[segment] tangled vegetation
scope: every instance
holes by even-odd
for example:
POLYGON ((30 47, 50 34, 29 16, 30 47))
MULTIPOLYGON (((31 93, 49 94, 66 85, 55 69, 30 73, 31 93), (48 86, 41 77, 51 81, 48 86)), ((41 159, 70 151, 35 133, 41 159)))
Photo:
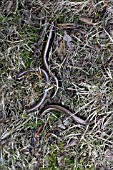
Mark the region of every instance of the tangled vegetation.
POLYGON ((0 63, 0 92, 1 96, 0 113, 0 169, 7 170, 60 170, 64 169, 69 170, 109 170, 113 169, 113 0, 106 0, 57 0, 3 0, 0 3, 0 63), (39 99, 43 92, 45 86, 45 82, 41 76, 34 82, 36 75, 27 75, 19 81, 17 81, 17 74, 22 70, 30 67, 37 68, 42 67, 42 58, 44 39, 47 33, 47 29, 50 24, 55 22, 55 36, 49 56, 51 70, 59 78, 59 90, 55 97, 51 99, 51 95, 49 93, 42 107, 47 104, 56 103, 65 106, 75 114, 90 122, 94 122, 84 126, 74 122, 72 119, 61 113, 52 111, 43 117, 40 117, 40 109, 28 113, 23 109, 23 105, 39 99))

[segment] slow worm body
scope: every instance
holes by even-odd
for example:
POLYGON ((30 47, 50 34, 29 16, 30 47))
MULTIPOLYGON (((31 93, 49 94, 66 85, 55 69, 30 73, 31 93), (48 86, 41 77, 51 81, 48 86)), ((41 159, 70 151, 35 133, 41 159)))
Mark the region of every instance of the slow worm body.
MULTIPOLYGON (((39 73, 39 74, 42 73, 45 79, 46 83, 50 82, 49 81, 49 77, 47 73, 44 69, 36 69, 32 68, 28 68, 24 70, 17 75, 17 79, 19 79, 23 77, 26 73, 30 72, 39 73)), ((33 103, 33 104, 29 106, 25 106, 25 110, 28 112, 30 112, 37 109, 42 105, 46 98, 48 89, 44 90, 44 92, 40 101, 39 99, 39 102, 33 103)))
POLYGON ((35 103, 29 106, 25 106, 25 110, 28 112, 34 111, 35 110, 39 108, 44 102, 46 98, 48 90, 46 89, 43 94, 43 95, 41 99, 38 103, 35 103))
MULTIPOLYGON (((44 77, 47 84, 49 81, 49 75, 55 80, 56 84, 56 89, 53 96, 52 95, 52 99, 56 94, 58 90, 59 85, 57 77, 52 73, 49 67, 48 60, 49 53, 50 51, 54 36, 54 25, 52 24, 50 28, 49 34, 47 40, 45 47, 43 56, 43 60, 46 71, 43 69, 42 68, 40 69, 29 68, 25 69, 22 71, 17 75, 17 79, 21 79, 25 74, 30 72, 39 73, 37 74, 42 73, 42 74, 44 77)), ((29 112, 37 109, 42 105, 46 98, 47 94, 47 91, 49 90, 44 90, 43 96, 42 96, 41 100, 37 103, 35 103, 29 106, 25 106, 26 111, 28 111, 29 112)))
POLYGON ((23 77, 26 73, 30 72, 39 73, 37 74, 42 73, 47 83, 48 81, 49 83, 49 77, 47 73, 44 69, 36 69, 32 68, 29 68, 25 69, 22 71, 17 75, 17 79, 19 79, 23 78, 23 77))
POLYGON ((49 67, 48 61, 49 51, 50 51, 54 36, 54 26, 53 24, 50 28, 50 30, 46 44, 43 56, 43 61, 47 71, 54 80, 55 80, 56 84, 56 89, 53 96, 52 97, 52 98, 57 94, 59 86, 58 80, 56 76, 52 73, 49 67))
POLYGON ((53 110, 53 111, 57 111, 65 114, 70 117, 76 122, 80 124, 86 125, 87 123, 82 119, 75 115, 67 109, 65 107, 55 104, 50 104, 52 105, 48 105, 43 108, 41 112, 41 116, 43 116, 47 113, 53 110))
POLYGON ((18 74, 17 75, 17 79, 21 79, 26 73, 31 72, 36 72, 40 70, 38 69, 30 68, 26 68, 28 69, 25 69, 18 74))
POLYGON ((47 60, 49 53, 49 52, 51 48, 52 43, 54 35, 54 29, 53 31, 54 27, 54 26, 53 24, 50 28, 50 30, 47 41, 45 47, 43 57, 43 61, 48 72, 49 72, 49 65, 47 60))

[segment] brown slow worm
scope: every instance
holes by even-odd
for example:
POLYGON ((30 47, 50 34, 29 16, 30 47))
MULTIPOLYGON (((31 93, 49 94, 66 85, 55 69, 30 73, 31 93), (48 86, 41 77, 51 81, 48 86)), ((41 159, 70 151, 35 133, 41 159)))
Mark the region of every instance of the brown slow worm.
POLYGON ((86 121, 85 121, 77 116, 75 115, 70 111, 64 107, 56 104, 51 104, 46 106, 42 109, 41 114, 41 116, 43 116, 47 113, 53 110, 53 111, 57 111, 65 114, 70 117, 72 117, 73 120, 78 123, 83 125, 87 125, 86 121))

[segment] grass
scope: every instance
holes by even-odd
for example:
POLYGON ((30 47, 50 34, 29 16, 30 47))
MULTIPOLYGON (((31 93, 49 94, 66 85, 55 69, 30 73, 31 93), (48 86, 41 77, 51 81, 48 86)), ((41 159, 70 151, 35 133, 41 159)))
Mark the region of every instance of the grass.
MULTIPOLYGON (((0 91, 1 95, 0 114, 0 169, 9 170, 26 170, 30 169, 49 170, 100 170, 103 168, 109 170, 113 169, 113 33, 112 29, 113 27, 112 18, 113 18, 112 1, 93 1, 85 0, 53 1, 49 0, 46 2, 42 1, 30 1, 18 0, 14 2, 12 1, 3 1, 0 8, 0 47, 1 45, 0 54, 0 91), (77 115, 86 120, 93 123, 85 126, 78 124, 67 118, 64 114, 52 111, 44 117, 40 117, 40 109, 32 112, 28 114, 23 108, 24 103, 31 103, 39 100, 45 86, 44 80, 40 77, 34 82, 35 75, 27 74, 22 80, 18 81, 16 77, 21 70, 29 67, 38 68, 42 67, 42 53, 44 38, 47 32, 46 29, 51 21, 56 23, 55 37, 50 55, 50 66, 51 70, 55 71, 60 79, 61 83, 57 94, 52 100, 49 93, 45 102, 41 108, 49 103, 57 103, 65 106, 71 110, 77 115), (63 41, 63 46, 60 42, 63 37, 66 30, 68 36, 67 41, 63 41), (35 132, 37 132, 36 139, 33 138, 35 132), (69 36, 72 40, 71 44, 69 41, 69 36), (34 81, 31 84, 30 80, 34 81)), ((49 87, 55 83, 50 81, 49 87)))

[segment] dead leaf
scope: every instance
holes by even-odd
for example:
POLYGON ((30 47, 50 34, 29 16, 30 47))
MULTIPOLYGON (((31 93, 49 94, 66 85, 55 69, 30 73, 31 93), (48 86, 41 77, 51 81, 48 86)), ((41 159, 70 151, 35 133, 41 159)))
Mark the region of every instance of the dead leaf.
POLYGON ((57 27, 64 29, 72 29, 76 28, 75 24, 73 23, 63 23, 61 24, 57 24, 57 27))
POLYGON ((70 51, 72 51, 73 48, 72 45, 73 47, 72 42, 72 37, 71 39, 70 35, 68 35, 66 31, 64 31, 64 35, 63 40, 66 41, 67 45, 68 46, 70 51))
POLYGON ((11 10, 13 3, 13 1, 7 1, 5 5, 5 9, 8 14, 11 10))
POLYGON ((58 55, 58 56, 65 55, 65 41, 61 39, 59 42, 59 46, 56 51, 58 55))
POLYGON ((113 151, 107 151, 106 154, 106 159, 109 161, 113 162, 113 151))
POLYGON ((95 23, 93 23, 91 18, 80 17, 79 20, 84 22, 89 25, 93 25, 95 23))
POLYGON ((58 123, 58 127, 62 129, 66 129, 66 128, 63 124, 61 119, 59 119, 58 123))
POLYGON ((74 146, 76 146, 78 143, 79 142, 78 139, 71 139, 71 141, 67 144, 66 148, 74 146))
POLYGON ((64 155, 60 156, 58 158, 58 163, 59 167, 65 167, 65 160, 64 155))
POLYGON ((101 166, 100 168, 99 166, 99 170, 106 170, 105 167, 101 166))
POLYGON ((64 35, 63 40, 64 40, 68 43, 70 43, 72 40, 72 38, 68 35, 66 31, 64 31, 64 35))

